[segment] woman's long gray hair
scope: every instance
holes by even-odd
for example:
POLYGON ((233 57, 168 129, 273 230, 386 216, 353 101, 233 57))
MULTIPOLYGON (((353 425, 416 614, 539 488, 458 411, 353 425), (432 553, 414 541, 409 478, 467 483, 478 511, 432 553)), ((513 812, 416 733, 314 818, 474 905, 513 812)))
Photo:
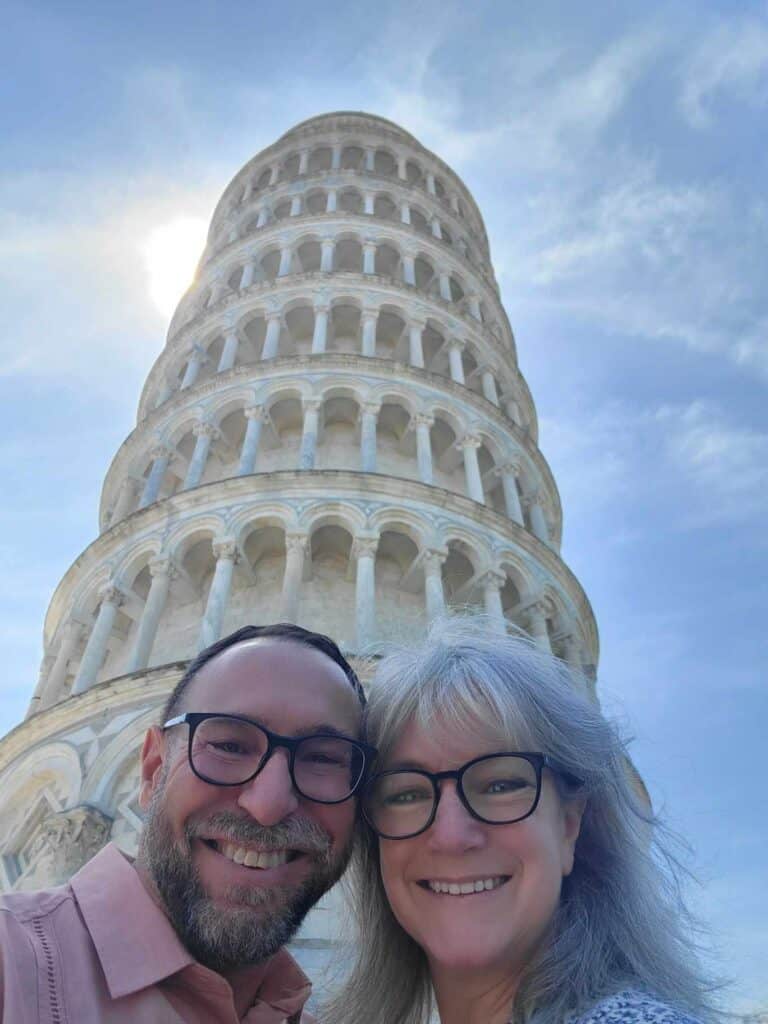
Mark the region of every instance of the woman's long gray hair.
MULTIPOLYGON (((513 749, 545 751, 585 783, 586 804, 572 872, 565 880, 549 939, 520 979, 511 1020, 561 1024, 570 1013, 582 1011, 603 996, 628 986, 640 988, 701 1020, 715 1020, 707 983, 697 968, 693 921, 682 901, 679 861, 670 853, 665 832, 653 814, 619 736, 588 694, 588 685, 563 662, 539 649, 526 638, 502 634, 482 618, 460 615, 436 621, 421 646, 393 651, 381 660, 375 672, 366 717, 367 740, 379 748, 381 764, 408 723, 454 725, 461 733, 479 724, 499 729, 513 749)), ((353 944, 354 967, 322 1018, 337 1024, 426 1024, 434 1004, 425 954, 397 922, 388 904, 379 871, 378 840, 366 829, 354 853, 347 882, 356 928, 353 944)))

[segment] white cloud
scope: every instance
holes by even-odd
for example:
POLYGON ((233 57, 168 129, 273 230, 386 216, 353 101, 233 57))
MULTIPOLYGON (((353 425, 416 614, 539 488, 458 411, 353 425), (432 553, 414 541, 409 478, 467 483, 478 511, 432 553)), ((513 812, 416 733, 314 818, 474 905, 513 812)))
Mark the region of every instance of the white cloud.
POLYGON ((714 121, 713 106, 718 99, 728 94, 744 102, 764 105, 768 99, 768 22, 764 19, 746 18, 729 22, 722 22, 704 36, 690 56, 683 70, 683 82, 679 99, 681 110, 690 124, 698 128, 709 127, 714 121))
POLYGON ((743 522, 756 517, 763 517, 768 509, 768 434, 731 423, 715 404, 699 400, 684 406, 663 406, 656 411, 656 420, 662 428, 667 457, 672 467, 685 475, 696 488, 700 499, 691 511, 694 521, 701 526, 727 522, 743 522))

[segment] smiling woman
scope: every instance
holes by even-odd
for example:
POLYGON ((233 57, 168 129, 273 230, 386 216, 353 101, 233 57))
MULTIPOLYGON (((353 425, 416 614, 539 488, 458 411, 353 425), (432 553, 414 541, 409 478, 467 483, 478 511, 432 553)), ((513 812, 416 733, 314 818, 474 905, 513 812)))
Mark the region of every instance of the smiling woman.
POLYGON ((192 281, 199 256, 205 246, 207 227, 205 219, 194 217, 179 217, 154 229, 142 247, 150 297, 158 310, 166 317, 171 317, 181 296, 192 281))
POLYGON ((361 809, 370 829, 353 856, 352 901, 358 930, 351 943, 357 959, 347 982, 321 1018, 331 1024, 426 1024, 436 1007, 441 1024, 687 1024, 717 1021, 692 949, 690 919, 679 899, 653 813, 634 788, 623 742, 588 694, 588 685, 564 663, 525 639, 504 634, 484 619, 458 616, 433 622, 422 645, 389 653, 377 665, 365 717, 366 737, 379 753, 361 794, 361 809))

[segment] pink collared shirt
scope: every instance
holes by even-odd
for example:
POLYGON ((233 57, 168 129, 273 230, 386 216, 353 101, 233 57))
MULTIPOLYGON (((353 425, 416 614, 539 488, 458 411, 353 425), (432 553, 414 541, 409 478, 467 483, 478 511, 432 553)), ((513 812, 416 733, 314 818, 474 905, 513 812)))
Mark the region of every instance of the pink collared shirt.
MULTIPOLYGON (((8 1024, 206 1024, 280 1024, 302 1011, 312 986, 287 951, 281 950, 272 959, 248 972, 247 981, 254 992, 254 1001, 242 1019, 237 1016, 231 986, 222 976, 197 963, 180 942, 169 921, 150 896, 135 869, 113 844, 106 846, 64 886, 44 891, 10 894, 0 900, 0 1023, 8 1024)), ((311 1021, 306 1012, 301 1018, 303 1024, 311 1021)))

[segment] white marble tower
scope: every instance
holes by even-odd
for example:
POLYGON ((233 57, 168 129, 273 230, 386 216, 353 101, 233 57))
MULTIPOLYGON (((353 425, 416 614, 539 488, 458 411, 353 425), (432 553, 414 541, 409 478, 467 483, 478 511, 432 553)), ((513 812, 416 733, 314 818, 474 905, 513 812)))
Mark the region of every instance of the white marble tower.
MULTIPOLYGON (((535 407, 518 366, 514 335, 499 297, 483 221, 471 194, 452 170, 397 125, 369 114, 335 112, 299 124, 239 170, 214 212, 197 279, 180 303, 140 400, 136 426, 113 458, 103 486, 98 537, 81 553, 56 588, 45 620, 43 666, 26 720, 0 742, 0 889, 32 887, 65 878, 110 837, 133 852, 140 820, 136 799, 136 755, 146 726, 156 720, 157 706, 196 650, 243 624, 287 619, 330 634, 352 655, 383 639, 415 637, 443 606, 474 605, 525 628, 541 644, 593 677, 599 648, 595 621, 585 593, 560 557, 561 511, 556 484, 538 447, 535 407)), ((307 950, 328 935, 321 909, 305 927, 307 950)))

